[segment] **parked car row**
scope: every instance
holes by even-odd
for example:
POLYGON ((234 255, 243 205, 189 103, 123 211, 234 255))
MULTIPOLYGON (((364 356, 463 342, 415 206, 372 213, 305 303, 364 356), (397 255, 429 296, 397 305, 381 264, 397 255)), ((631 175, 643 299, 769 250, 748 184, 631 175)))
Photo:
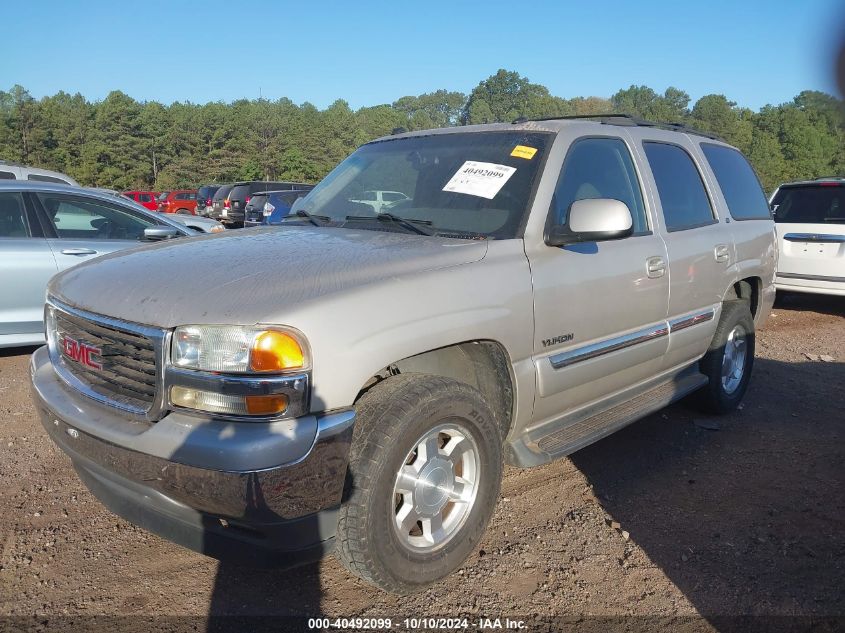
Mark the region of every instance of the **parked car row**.
POLYGON ((255 194, 273 191, 299 191, 306 192, 312 189, 314 185, 287 181, 278 182, 266 181, 244 181, 223 185, 218 187, 211 198, 211 208, 207 203, 202 208, 200 212, 221 222, 228 226, 243 226, 246 219, 246 209, 255 194))

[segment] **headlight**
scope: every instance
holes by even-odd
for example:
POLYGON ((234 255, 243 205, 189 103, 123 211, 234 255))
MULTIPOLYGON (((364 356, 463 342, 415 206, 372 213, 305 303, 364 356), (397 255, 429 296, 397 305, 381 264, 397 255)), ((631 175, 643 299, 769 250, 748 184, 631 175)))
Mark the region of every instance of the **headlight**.
POLYGON ((249 417, 287 416, 294 417, 307 411, 309 399, 309 358, 304 337, 296 331, 287 328, 190 325, 176 328, 172 337, 171 362, 166 374, 170 403, 175 407, 244 418, 249 417))
POLYGON ((172 351, 172 362, 176 367, 223 373, 276 373, 305 368, 308 361, 304 344, 295 332, 279 329, 221 326, 192 326, 177 327, 174 333, 172 351))

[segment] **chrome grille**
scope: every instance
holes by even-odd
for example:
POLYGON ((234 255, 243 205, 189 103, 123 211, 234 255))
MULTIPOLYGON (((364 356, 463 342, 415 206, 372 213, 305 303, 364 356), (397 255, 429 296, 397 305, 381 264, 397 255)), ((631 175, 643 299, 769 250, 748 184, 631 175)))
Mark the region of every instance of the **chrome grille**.
POLYGON ((158 330, 52 305, 48 310, 48 329, 51 357, 58 373, 69 385, 98 400, 143 416, 149 419, 155 419, 160 400, 161 354, 164 334, 158 330), (83 344, 90 353, 85 359, 77 358, 71 350, 76 344, 83 344))

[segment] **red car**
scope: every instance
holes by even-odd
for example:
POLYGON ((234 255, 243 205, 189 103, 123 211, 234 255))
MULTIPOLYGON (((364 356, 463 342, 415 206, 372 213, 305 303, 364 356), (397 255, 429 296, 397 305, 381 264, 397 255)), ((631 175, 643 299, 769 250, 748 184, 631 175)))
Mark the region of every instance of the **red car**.
POLYGON ((149 191, 139 191, 128 191, 122 192, 122 195, 137 202, 146 208, 153 211, 158 211, 158 206, 157 199, 160 194, 159 192, 149 191))
POLYGON ((164 213, 171 213, 196 215, 197 199, 197 190, 173 190, 175 191, 163 192, 158 198, 158 204, 157 211, 164 213))

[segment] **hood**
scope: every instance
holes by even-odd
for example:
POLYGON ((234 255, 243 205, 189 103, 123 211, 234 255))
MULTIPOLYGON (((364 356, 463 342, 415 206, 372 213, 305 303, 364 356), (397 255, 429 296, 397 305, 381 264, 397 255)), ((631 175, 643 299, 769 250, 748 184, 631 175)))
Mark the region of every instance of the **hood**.
POLYGON ((385 279, 479 261, 487 252, 487 242, 341 228, 292 226, 251 229, 157 243, 100 257, 72 268, 52 278, 48 294, 71 306, 137 323, 169 328, 184 324, 256 324, 284 312, 285 306, 296 306, 319 297, 385 279))

